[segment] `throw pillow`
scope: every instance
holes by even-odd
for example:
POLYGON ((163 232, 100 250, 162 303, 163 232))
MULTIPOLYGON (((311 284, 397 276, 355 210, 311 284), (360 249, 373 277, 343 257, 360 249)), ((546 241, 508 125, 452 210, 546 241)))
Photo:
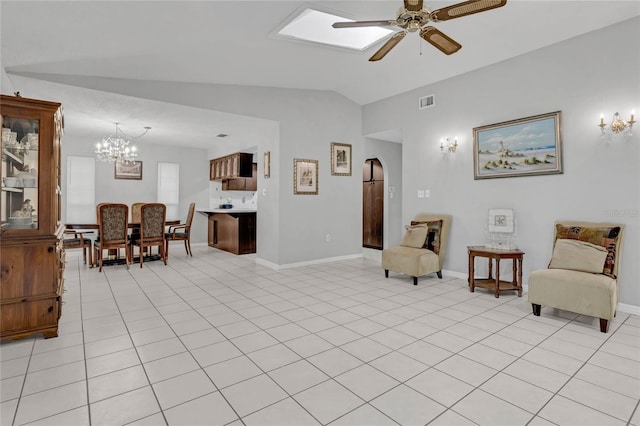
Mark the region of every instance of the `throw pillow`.
POLYGON ((422 248, 425 243, 426 238, 428 229, 426 225, 414 225, 410 226, 405 226, 406 231, 400 244, 401 246, 417 248, 422 248))
POLYGON ((621 230, 620 226, 607 227, 571 226, 565 226, 561 224, 556 224, 556 239, 568 239, 579 240, 601 246, 606 248, 608 252, 602 273, 611 276, 615 278, 614 271, 615 261, 621 230))
POLYGON ((549 265, 549 269, 565 269, 593 273, 603 273, 603 269, 608 253, 607 249, 601 246, 582 241, 570 239, 557 239, 555 245, 552 258, 549 265))
POLYGON ((436 220, 434 221, 426 221, 422 222, 412 221, 410 225, 416 225, 421 224, 426 225, 428 229, 428 233, 427 238, 423 247, 434 252, 435 254, 439 253, 440 244, 440 240, 442 225, 442 220, 436 220))

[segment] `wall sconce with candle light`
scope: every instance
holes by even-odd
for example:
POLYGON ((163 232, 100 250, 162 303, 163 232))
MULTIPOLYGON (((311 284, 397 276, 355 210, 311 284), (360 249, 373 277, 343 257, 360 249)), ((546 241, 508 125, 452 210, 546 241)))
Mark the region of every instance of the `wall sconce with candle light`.
POLYGON ((630 120, 626 122, 620 118, 618 111, 614 114, 610 125, 606 126, 608 125, 604 122, 604 114, 601 114, 600 118, 600 122, 598 126, 601 130, 602 138, 606 135, 610 137, 616 134, 627 134, 632 137, 632 127, 635 122, 635 113, 632 109, 630 116, 630 120))
POLYGON ((444 155, 446 153, 450 154, 454 154, 455 153, 458 146, 457 137, 454 137, 452 143, 451 138, 441 139, 440 146, 441 151, 444 155))

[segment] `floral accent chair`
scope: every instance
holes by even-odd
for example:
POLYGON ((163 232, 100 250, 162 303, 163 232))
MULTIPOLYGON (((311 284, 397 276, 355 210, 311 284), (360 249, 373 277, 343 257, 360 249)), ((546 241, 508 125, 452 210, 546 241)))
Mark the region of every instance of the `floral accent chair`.
POLYGON ((169 248, 169 241, 184 241, 186 251, 189 256, 193 256, 192 255, 190 244, 190 236, 191 226, 195 211, 195 203, 190 203, 187 218, 185 223, 173 226, 170 226, 166 235, 166 249, 165 251, 168 256, 169 248))
POLYGON ((145 248, 149 247, 158 246, 161 258, 166 266, 167 262, 165 235, 166 211, 166 205, 161 203, 146 203, 141 206, 140 219, 140 230, 137 237, 132 237, 130 244, 130 256, 133 260, 133 246, 139 246, 139 256, 140 266, 142 269, 145 248))
POLYGON ((125 261, 128 269, 130 260, 128 246, 128 207, 126 204, 112 203, 102 203, 97 206, 97 212, 99 229, 99 233, 98 237, 94 243, 95 260, 99 265, 99 271, 102 272, 103 260, 103 250, 115 250, 124 249, 125 253, 125 261))

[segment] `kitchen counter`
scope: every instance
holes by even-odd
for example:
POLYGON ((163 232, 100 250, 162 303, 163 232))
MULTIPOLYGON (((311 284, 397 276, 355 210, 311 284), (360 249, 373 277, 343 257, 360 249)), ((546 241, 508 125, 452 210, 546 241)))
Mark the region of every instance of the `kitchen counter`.
POLYGON ((256 253, 256 209, 230 208, 232 209, 216 209, 198 210, 200 213, 208 215, 208 245, 212 247, 230 252, 236 254, 256 253))
POLYGON ((231 213, 235 214, 240 213, 255 213, 258 211, 255 209, 239 208, 223 209, 217 208, 219 209, 212 209, 198 210, 198 212, 205 214, 227 214, 231 213))

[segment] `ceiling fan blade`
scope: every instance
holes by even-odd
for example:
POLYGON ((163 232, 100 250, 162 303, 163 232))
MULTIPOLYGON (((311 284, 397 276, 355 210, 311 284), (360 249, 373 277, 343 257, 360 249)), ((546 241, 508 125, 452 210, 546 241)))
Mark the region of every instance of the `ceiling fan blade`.
POLYGON ((435 22, 444 21, 469 15, 501 7, 507 4, 507 0, 470 0, 443 8, 432 11, 430 15, 430 20, 435 22))
POLYGON ((450 55, 458 51, 462 46, 458 43, 434 27, 428 26, 423 28, 420 32, 420 36, 426 41, 444 53, 450 55))
POLYGON ((393 20, 379 20, 377 21, 366 21, 344 22, 337 22, 332 25, 333 28, 352 28, 358 27, 381 26, 392 26, 397 24, 397 21, 393 20))
POLYGON ((396 33, 368 60, 371 61, 378 61, 382 59, 387 53, 405 37, 407 33, 405 31, 401 31, 396 33))
POLYGON ((423 0, 404 0, 404 6, 407 11, 411 11, 418 12, 422 10, 423 8, 423 0))

